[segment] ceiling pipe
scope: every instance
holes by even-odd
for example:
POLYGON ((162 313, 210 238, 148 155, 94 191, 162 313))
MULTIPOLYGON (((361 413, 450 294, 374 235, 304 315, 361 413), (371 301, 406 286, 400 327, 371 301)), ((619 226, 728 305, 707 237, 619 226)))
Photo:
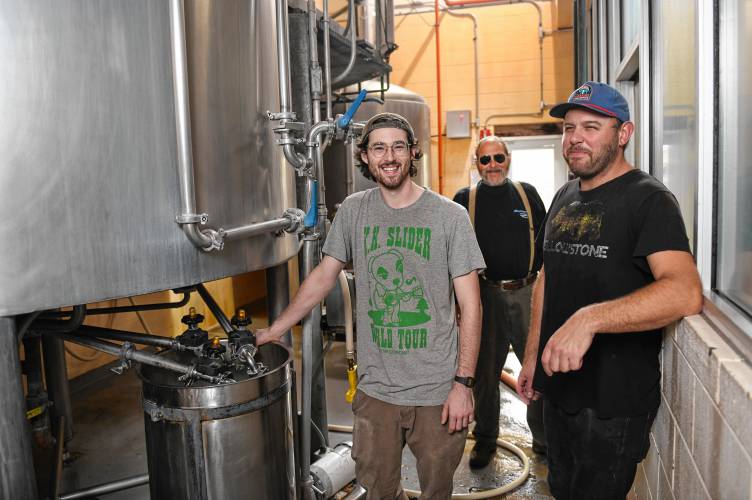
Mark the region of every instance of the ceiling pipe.
POLYGON ((475 104, 475 114, 474 123, 476 128, 480 126, 479 97, 479 73, 478 50, 478 38, 477 34, 478 28, 478 21, 476 16, 471 13, 460 13, 456 12, 451 9, 447 9, 447 13, 451 16, 455 17, 468 18, 473 22, 473 34, 474 66, 475 104))
MULTIPOLYGON (((515 3, 523 3, 532 5, 536 9, 538 17, 539 67, 539 110, 535 113, 494 114, 487 118, 485 122, 486 127, 491 118, 514 116, 542 116, 546 106, 544 98, 543 40, 546 34, 543 29, 542 18, 542 11, 539 5, 533 0, 519 0, 515 2, 501 3, 497 0, 444 0, 448 14, 456 16, 472 16, 474 24, 474 34, 476 93, 476 125, 480 124, 479 109, 479 80, 477 54, 477 19, 471 14, 459 14, 452 12, 453 8, 468 6, 482 6, 509 5, 515 3)), ((440 36, 440 13, 439 0, 434 1, 436 52, 437 109, 438 141, 438 161, 439 193, 443 192, 443 131, 441 99, 440 36)))
POLYGON ((437 96, 437 112, 438 156, 439 193, 443 195, 443 138, 442 119, 441 96, 441 75, 440 52, 440 31, 439 0, 435 0, 435 26, 436 68, 437 96))

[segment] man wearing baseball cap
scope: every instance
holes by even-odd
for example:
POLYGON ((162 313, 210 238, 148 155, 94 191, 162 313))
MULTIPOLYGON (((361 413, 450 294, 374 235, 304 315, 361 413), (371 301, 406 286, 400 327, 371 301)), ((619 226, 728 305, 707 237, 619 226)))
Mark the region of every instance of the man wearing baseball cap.
POLYGON ((368 499, 407 499, 400 483, 402 451, 406 443, 415 456, 423 498, 450 499, 453 487, 453 474, 463 454, 468 424, 473 420, 473 379, 480 341, 481 309, 477 271, 486 267, 466 211, 461 206, 414 183, 411 179, 418 171, 412 163, 422 156, 411 125, 400 115, 382 112, 369 120, 357 145, 356 161, 364 176, 375 181, 378 187, 356 193, 345 199, 334 219, 323 248, 324 259, 303 283, 289 306, 269 328, 257 331, 258 344, 276 340, 328 294, 348 261, 353 264, 357 294, 358 389, 352 404, 354 423, 352 452, 358 482, 368 490, 368 499), (461 308, 461 318, 457 324, 456 304, 461 308))
POLYGON ((544 227, 543 266, 533 291, 531 325, 517 391, 526 403, 543 396, 550 488, 556 499, 625 498, 633 482, 637 465, 645 456, 649 447, 649 432, 661 400, 659 356, 663 327, 684 316, 699 313, 702 307, 701 285, 676 199, 662 183, 628 163, 623 153, 634 131, 626 99, 612 86, 588 81, 573 92, 567 101, 551 108, 550 115, 563 119, 562 151, 572 173, 577 177, 559 190, 552 203, 544 227))

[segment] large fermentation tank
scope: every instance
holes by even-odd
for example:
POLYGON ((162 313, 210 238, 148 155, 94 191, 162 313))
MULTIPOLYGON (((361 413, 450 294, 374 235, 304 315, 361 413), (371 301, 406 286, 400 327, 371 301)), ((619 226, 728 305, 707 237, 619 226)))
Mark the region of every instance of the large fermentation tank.
MULTIPOLYGON (((151 498, 216 500, 265 499, 274 500, 293 499, 295 494, 291 386, 292 382, 291 353, 284 345, 271 343, 262 346, 257 359, 269 369, 261 375, 249 377, 237 369, 233 376, 235 382, 218 386, 198 381, 187 387, 176 373, 142 364, 138 372, 143 382, 143 401, 151 498)), ((192 362, 193 354, 171 351, 163 355, 177 362, 192 362)))
MULTIPOLYGON (((162 290, 278 265, 297 253, 297 238, 292 235, 265 235, 227 243, 223 251, 206 253, 192 246, 174 219, 180 210, 169 2, 146 0, 7 0, 0 3, 0 48, 2 91, 0 95, 0 233, 0 316, 162 290)), ((265 113, 279 110, 274 2, 185 0, 185 22, 197 208, 209 216, 208 225, 214 229, 279 218, 286 208, 295 207, 294 174, 284 161, 265 113)))
MULTIPOLYGON (((405 88, 392 84, 385 93, 383 104, 369 100, 361 105, 354 117, 355 121, 366 121, 375 114, 382 112, 391 112, 400 114, 408 120, 413 128, 424 156, 415 163, 418 169, 417 175, 414 179, 417 184, 431 188, 430 143, 430 109, 423 97, 405 88)), ((335 205, 341 203, 348 193, 361 191, 377 186, 374 182, 365 178, 353 161, 354 146, 335 143, 325 151, 325 171, 326 201, 329 213, 333 213, 335 205), (348 187, 348 180, 352 181, 352 188, 348 187)), ((370 91, 375 91, 381 88, 380 81, 369 81, 362 86, 370 91)), ((334 108, 335 113, 344 113, 345 105, 339 105, 334 108)), ((372 97, 381 98, 381 93, 376 92, 368 95, 372 97)))

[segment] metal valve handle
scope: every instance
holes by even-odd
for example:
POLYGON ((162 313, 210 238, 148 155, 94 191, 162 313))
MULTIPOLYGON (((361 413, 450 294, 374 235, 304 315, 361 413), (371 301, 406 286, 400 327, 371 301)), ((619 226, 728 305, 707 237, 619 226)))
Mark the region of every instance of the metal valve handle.
POLYGON ((337 126, 340 128, 345 128, 348 126, 354 115, 365 98, 367 94, 366 89, 362 89, 354 101, 346 111, 337 121, 337 126))

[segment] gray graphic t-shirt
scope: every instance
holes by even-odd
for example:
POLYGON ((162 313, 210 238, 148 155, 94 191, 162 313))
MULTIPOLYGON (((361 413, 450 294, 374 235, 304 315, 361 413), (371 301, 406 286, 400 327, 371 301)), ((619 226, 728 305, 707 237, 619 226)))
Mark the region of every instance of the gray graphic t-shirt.
POLYGON ((427 190, 409 207, 394 209, 385 204, 378 187, 349 196, 343 203, 334 220, 323 249, 324 253, 343 262, 353 261, 357 299, 357 337, 359 389, 371 396, 392 404, 423 406, 443 404, 451 388, 457 365, 458 331, 452 279, 486 267, 466 210, 450 200, 427 190))

